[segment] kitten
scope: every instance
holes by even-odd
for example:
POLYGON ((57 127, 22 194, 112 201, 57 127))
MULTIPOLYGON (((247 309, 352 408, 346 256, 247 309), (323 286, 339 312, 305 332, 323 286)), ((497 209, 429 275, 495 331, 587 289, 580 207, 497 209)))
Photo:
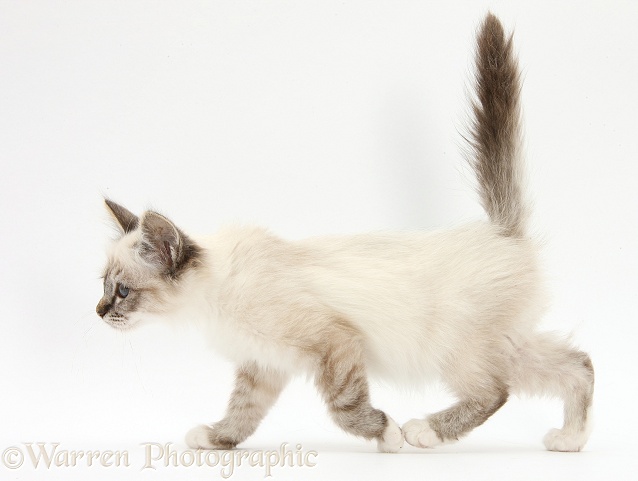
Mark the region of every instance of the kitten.
POLYGON ((254 432, 293 374, 311 373, 334 421, 347 432, 377 441, 380 452, 397 452, 407 442, 422 449, 457 440, 488 419, 513 394, 555 395, 564 400, 564 426, 545 435, 544 442, 548 450, 579 451, 587 440, 594 379, 591 358, 559 339, 535 329, 545 307, 535 243, 528 239, 525 228, 528 211, 523 195, 519 96, 520 82, 511 36, 506 36, 498 19, 489 13, 478 31, 476 58, 476 88, 471 128, 472 165, 477 176, 481 201, 490 219, 447 231, 327 237, 287 242, 260 228, 233 227, 206 238, 191 238, 163 216, 150 210, 138 217, 109 199, 105 201, 122 234, 112 247, 104 276, 104 294, 95 310, 106 322, 117 329, 128 329, 143 320, 172 317, 195 319, 214 345, 237 364, 236 380, 225 417, 217 423, 195 427, 185 439, 190 448, 229 449, 244 441, 254 432), (367 375, 408 383, 439 377, 459 399, 448 409, 405 423, 401 429, 392 418, 370 404, 367 375))

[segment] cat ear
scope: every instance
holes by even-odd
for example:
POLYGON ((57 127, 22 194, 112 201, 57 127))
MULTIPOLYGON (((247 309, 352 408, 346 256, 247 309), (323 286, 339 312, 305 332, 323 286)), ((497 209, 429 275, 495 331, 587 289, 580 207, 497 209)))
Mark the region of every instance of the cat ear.
POLYGON ((142 240, 140 248, 140 254, 145 260, 163 271, 170 273, 175 271, 182 256, 183 244, 183 236, 172 222, 161 215, 151 211, 147 211, 144 215, 141 222, 142 240))
POLYGON ((136 229, 139 224, 139 218, 128 210, 116 203, 108 199, 105 199, 105 203, 110 213, 116 221, 118 226, 124 235, 136 229))

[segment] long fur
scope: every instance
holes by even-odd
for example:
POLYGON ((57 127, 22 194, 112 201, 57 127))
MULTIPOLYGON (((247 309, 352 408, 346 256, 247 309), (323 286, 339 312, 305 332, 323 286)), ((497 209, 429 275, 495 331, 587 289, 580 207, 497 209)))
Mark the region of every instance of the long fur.
POLYGON ((519 237, 524 235, 527 210, 523 196, 523 172, 522 168, 520 110, 519 100, 520 88, 520 76, 513 48, 512 34, 506 38, 501 23, 494 15, 488 14, 482 25, 477 39, 476 60, 476 97, 472 104, 474 118, 471 125, 471 143, 474 153, 472 164, 480 185, 479 191, 483 207, 494 224, 502 226, 505 234, 519 237))
POLYGON ((397 452, 405 442, 424 448, 458 439, 488 419, 513 393, 550 394, 564 399, 565 423, 561 430, 551 430, 544 441, 549 450, 579 451, 587 440, 593 388, 593 368, 588 356, 560 340, 534 330, 545 308, 536 244, 525 236, 526 207, 523 200, 520 146, 519 75, 513 55, 511 37, 506 37, 498 20, 490 13, 478 33, 476 98, 472 128, 473 162, 480 186, 481 198, 490 220, 444 231, 313 238, 295 242, 286 241, 258 227, 230 227, 210 237, 190 239, 168 219, 151 211, 138 218, 110 200, 106 203, 123 235, 112 248, 105 274, 104 295, 96 311, 107 322, 121 330, 156 318, 192 319, 217 349, 237 363, 237 380, 226 415, 217 424, 197 426, 187 434, 187 443, 194 448, 230 448, 242 442, 253 433, 291 376, 304 373, 312 375, 334 421, 346 431, 376 441, 381 451, 397 452), (411 383, 440 378, 458 398, 458 402, 446 410, 405 423, 402 430, 387 414, 371 406, 367 381, 369 374, 398 383, 411 383))

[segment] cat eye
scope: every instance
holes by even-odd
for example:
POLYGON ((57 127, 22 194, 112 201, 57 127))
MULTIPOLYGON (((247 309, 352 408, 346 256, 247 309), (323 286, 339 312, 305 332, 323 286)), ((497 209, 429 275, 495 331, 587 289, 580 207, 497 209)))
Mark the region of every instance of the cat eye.
POLYGON ((122 299, 127 297, 129 293, 130 289, 122 284, 118 284, 117 289, 117 295, 122 299))

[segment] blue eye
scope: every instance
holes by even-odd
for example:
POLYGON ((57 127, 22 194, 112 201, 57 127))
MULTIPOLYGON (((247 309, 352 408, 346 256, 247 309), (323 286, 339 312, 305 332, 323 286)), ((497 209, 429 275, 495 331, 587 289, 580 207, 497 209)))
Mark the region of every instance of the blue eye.
POLYGON ((117 289, 117 295, 121 298, 125 298, 128 296, 130 289, 122 284, 118 284, 117 289))

